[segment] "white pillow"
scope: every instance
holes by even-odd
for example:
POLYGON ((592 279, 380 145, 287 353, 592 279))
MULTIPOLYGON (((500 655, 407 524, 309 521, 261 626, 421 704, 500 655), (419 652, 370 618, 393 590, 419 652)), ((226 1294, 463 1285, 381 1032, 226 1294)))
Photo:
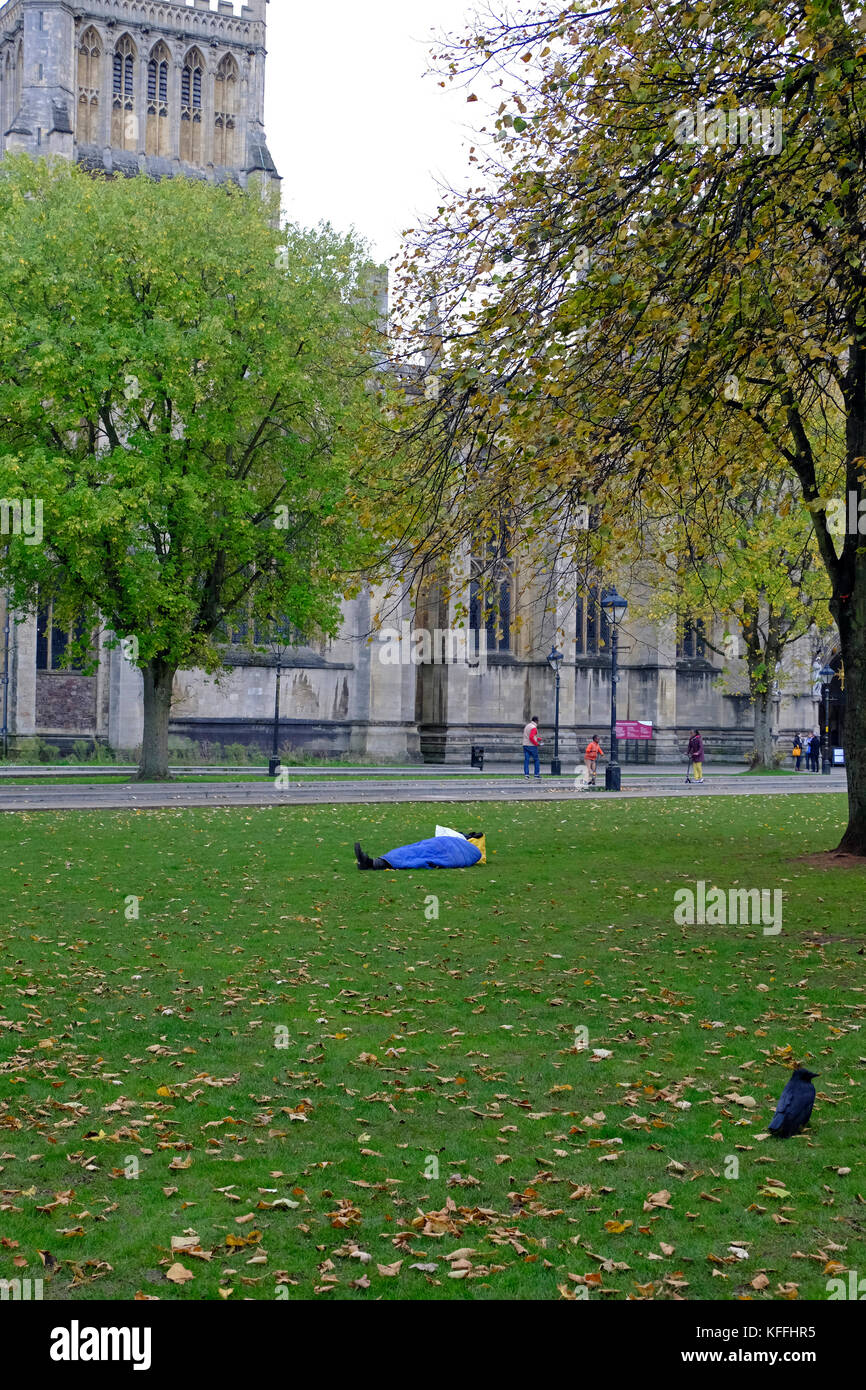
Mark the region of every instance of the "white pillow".
POLYGON ((436 837, 448 837, 465 839, 466 837, 462 833, 450 828, 437 825, 435 833, 436 837))

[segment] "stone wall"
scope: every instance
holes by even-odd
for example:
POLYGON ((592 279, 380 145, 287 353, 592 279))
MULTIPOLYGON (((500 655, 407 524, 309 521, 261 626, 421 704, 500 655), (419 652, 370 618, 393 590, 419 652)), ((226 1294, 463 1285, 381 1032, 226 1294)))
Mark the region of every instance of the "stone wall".
POLYGON ((54 733, 95 735, 97 731, 97 677, 64 672, 38 672, 36 678, 36 727, 39 734, 47 737, 54 733))

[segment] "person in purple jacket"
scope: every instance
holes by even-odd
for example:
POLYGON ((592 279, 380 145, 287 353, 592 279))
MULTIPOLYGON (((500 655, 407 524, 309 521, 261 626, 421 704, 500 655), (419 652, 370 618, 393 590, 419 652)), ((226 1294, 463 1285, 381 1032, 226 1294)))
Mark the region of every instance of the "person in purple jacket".
POLYGON ((689 769, 687 776, 687 782, 691 781, 690 772, 694 770, 696 784, 702 784, 704 780, 703 775, 704 747, 699 729, 694 729, 688 745, 689 769))

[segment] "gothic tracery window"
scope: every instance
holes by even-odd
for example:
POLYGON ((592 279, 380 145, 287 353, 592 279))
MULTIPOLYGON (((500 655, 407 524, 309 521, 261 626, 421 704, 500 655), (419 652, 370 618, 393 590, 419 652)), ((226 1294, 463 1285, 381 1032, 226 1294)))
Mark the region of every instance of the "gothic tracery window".
POLYGON ((687 617, 684 622, 681 630, 678 634, 676 653, 678 659, 706 659, 707 649, 705 624, 701 618, 694 619, 687 617))
POLYGON ((2 129, 0 135, 5 136, 16 114, 12 109, 13 93, 13 68, 10 54, 7 50, 3 72, 2 103, 2 129))
POLYGON ((78 107, 77 138, 79 144, 95 144, 99 142, 99 111, 101 44, 97 31, 90 26, 81 36, 78 53, 78 107))
POLYGON ((165 44, 160 42, 152 50, 148 65, 146 151, 148 155, 169 155, 170 149, 169 97, 168 93, 170 54, 165 44))
POLYGON ((55 618, 53 601, 40 598, 37 616, 37 636, 36 667, 37 671, 81 670, 81 646, 88 634, 86 621, 80 617, 69 627, 55 618))
POLYGON ((238 109, 238 68, 234 58, 229 53, 221 61, 217 70, 215 86, 214 121, 214 164, 220 167, 233 167, 236 162, 236 133, 238 109))
POLYGON ((514 580, 513 563, 509 554, 509 535, 504 531, 479 541, 473 546, 470 565, 469 615, 468 627, 474 641, 478 641, 481 633, 485 632, 488 652, 510 652, 512 648, 514 610, 514 580))
POLYGON ((575 646, 576 654, 586 656, 600 656, 608 654, 610 646, 610 633, 608 620, 601 606, 602 587, 600 582, 590 582, 584 584, 576 593, 576 613, 575 646))
POLYGON ((123 35, 116 45, 113 60, 113 82, 111 143, 114 148, 133 150, 137 148, 138 137, 134 93, 136 48, 129 35, 123 35))
POLYGON ((204 67, 203 59, 197 49, 192 49, 185 59, 181 80, 181 111, 180 156, 183 161, 190 164, 200 164, 202 160, 202 102, 204 67))

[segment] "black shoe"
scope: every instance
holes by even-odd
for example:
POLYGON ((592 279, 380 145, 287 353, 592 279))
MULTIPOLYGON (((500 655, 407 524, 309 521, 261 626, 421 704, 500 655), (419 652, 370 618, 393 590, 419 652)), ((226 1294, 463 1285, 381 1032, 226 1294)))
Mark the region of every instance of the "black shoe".
POLYGON ((374 868, 374 862, 371 857, 363 851, 359 842, 355 842, 354 851, 359 870, 370 870, 374 868))

